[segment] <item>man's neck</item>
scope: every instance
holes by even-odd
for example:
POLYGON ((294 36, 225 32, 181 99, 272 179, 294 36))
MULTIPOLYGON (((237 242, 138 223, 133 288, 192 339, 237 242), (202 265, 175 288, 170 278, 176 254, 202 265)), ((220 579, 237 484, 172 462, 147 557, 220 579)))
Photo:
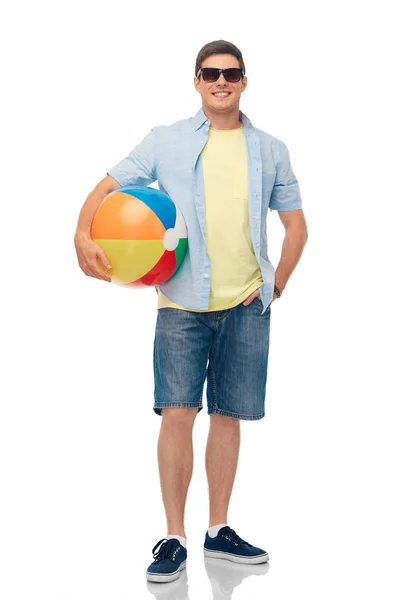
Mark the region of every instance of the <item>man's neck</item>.
POLYGON ((202 107, 205 114, 210 121, 210 125, 213 129, 222 130, 228 130, 240 128, 242 126, 242 122, 239 116, 239 109, 238 107, 234 109, 230 112, 223 113, 216 111, 214 111, 207 107, 203 105, 202 107))

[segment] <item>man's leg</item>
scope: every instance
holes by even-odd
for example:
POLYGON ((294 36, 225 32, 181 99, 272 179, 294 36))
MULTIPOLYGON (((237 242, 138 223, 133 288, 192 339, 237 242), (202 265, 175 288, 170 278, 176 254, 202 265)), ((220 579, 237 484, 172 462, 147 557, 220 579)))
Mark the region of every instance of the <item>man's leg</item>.
POLYGON ((193 451, 192 434, 194 422, 199 409, 190 407, 162 408, 162 422, 158 440, 158 461, 162 494, 167 520, 167 535, 175 534, 186 538, 184 520, 185 508, 187 493, 193 470, 193 451))
POLYGON ((210 427, 207 441, 206 452, 206 470, 209 488, 209 504, 210 508, 209 527, 222 523, 227 523, 227 512, 236 472, 238 460, 240 444, 240 420, 222 415, 214 414, 210 414, 210 427))

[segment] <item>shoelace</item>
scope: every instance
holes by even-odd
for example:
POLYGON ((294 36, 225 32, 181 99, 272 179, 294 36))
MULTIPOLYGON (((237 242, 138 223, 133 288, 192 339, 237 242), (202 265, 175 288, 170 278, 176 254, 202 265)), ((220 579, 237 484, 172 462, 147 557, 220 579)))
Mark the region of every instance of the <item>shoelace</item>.
POLYGON ((176 539, 171 539, 163 538, 155 545, 152 551, 154 558, 154 562, 158 562, 166 557, 175 562, 174 559, 179 549, 178 543, 176 539), (155 552, 159 545, 160 546, 159 551, 155 552))
POLYGON ((222 529, 221 533, 221 537, 227 539, 236 545, 236 546, 241 544, 242 543, 247 545, 248 546, 252 547, 252 544, 250 544, 244 540, 239 536, 238 536, 236 532, 228 526, 227 526, 222 529))

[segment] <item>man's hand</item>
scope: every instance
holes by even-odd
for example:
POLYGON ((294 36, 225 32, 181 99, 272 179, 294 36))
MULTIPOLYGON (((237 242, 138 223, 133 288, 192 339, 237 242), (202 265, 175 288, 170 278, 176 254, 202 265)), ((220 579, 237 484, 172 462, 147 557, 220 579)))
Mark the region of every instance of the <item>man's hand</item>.
MULTIPOLYGON (((257 288, 251 295, 247 297, 243 303, 243 305, 248 306, 254 299, 255 298, 260 296, 259 288, 258 290, 257 288)), ((278 298, 274 292, 273 297, 271 303, 274 303, 272 302, 278 298)))
POLYGON ((109 282, 111 282, 111 278, 104 272, 97 259, 100 259, 106 269, 111 269, 110 263, 105 254, 98 244, 95 243, 89 236, 85 235, 86 236, 77 235, 74 240, 80 268, 81 268, 86 275, 109 282))

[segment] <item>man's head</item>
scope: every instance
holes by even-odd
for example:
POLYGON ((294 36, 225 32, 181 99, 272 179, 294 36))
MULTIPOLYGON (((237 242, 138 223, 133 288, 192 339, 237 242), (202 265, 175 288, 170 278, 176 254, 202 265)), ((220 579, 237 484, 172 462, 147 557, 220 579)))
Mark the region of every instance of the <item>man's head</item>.
POLYGON ((194 84, 197 91, 201 94, 203 109, 207 107, 211 110, 226 113, 238 110, 241 94, 247 86, 247 77, 244 75, 245 71, 245 67, 242 55, 239 49, 231 43, 223 40, 219 40, 207 44, 201 49, 196 59, 194 84), (240 81, 235 81, 237 74, 234 70, 226 73, 221 73, 218 79, 214 81, 216 73, 208 70, 212 68, 227 69, 241 69, 243 75, 240 74, 240 81), (229 93, 224 97, 219 97, 213 94, 219 91, 225 91, 229 93), (230 81, 225 78, 226 74, 230 81))

